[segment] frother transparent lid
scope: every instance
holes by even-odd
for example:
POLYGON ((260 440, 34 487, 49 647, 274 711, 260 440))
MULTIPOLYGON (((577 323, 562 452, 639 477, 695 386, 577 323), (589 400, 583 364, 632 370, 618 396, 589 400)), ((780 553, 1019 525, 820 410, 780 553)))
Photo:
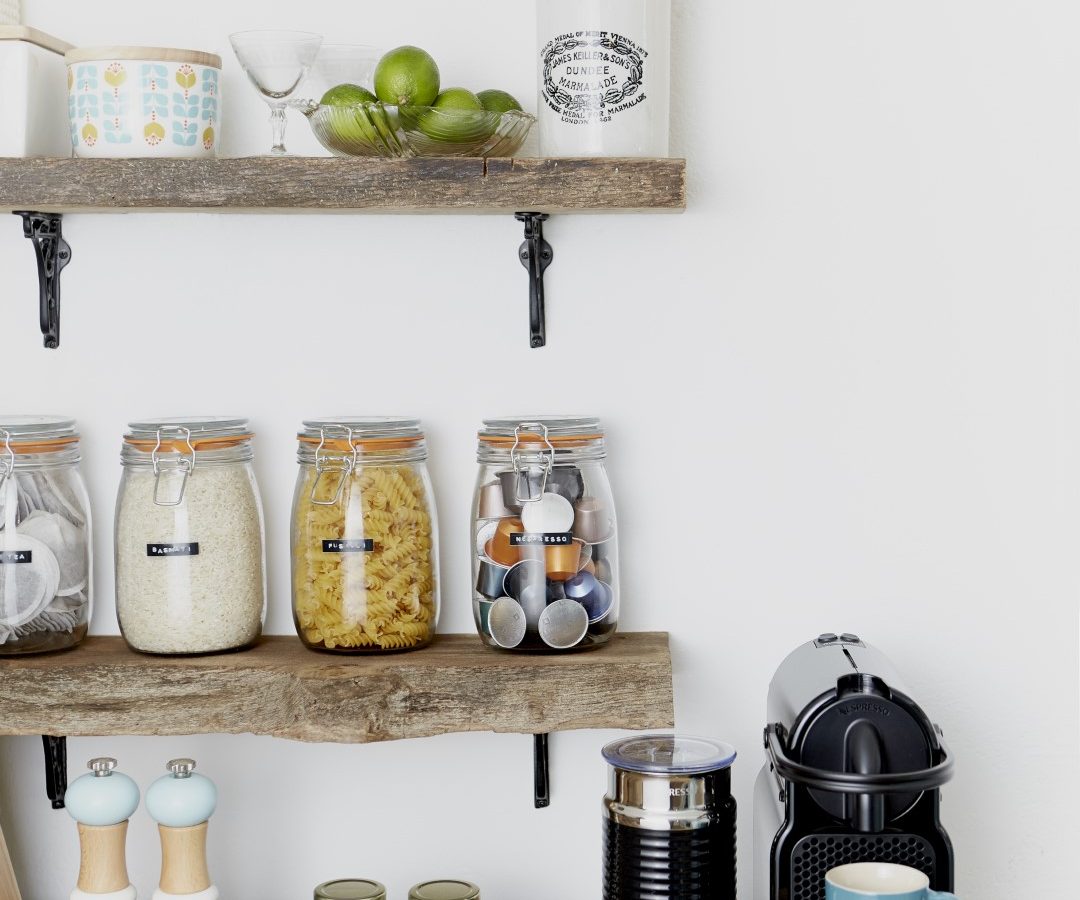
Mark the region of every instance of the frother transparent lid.
POLYGON ((729 768, 737 757, 735 749, 727 744, 709 739, 683 736, 654 734, 633 736, 615 741, 605 746, 602 752, 605 760, 613 767, 629 771, 648 774, 679 775, 697 775, 729 768))

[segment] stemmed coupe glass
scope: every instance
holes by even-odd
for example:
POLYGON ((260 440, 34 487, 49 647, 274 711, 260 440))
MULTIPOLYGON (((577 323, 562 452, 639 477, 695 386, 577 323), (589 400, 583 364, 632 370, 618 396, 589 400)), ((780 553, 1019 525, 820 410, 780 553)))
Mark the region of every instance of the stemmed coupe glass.
POLYGON ((273 135, 273 145, 270 156, 289 156, 284 145, 287 102, 305 78, 314 63, 323 40, 322 35, 305 32, 265 30, 240 32, 230 35, 230 42, 239 61, 252 83, 270 106, 273 135))

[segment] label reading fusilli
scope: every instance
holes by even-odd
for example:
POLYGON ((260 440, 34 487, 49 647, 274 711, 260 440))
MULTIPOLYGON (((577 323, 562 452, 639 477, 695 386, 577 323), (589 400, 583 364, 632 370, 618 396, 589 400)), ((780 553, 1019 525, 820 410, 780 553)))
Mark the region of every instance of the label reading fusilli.
POLYGON ((33 562, 33 551, 29 550, 17 550, 15 551, 0 551, 0 565, 5 565, 28 564, 33 562))
POLYGON ((322 549, 324 553, 351 553, 374 552, 374 539, 351 539, 349 540, 322 540, 322 549))
POLYGON ((188 542, 186 543, 155 543, 146 545, 146 553, 148 557, 190 557, 199 555, 200 549, 198 542, 188 542))
POLYGON ((510 538, 510 546, 535 546, 539 545, 550 546, 567 546, 573 543, 573 535, 569 532, 563 533, 511 533, 510 538))

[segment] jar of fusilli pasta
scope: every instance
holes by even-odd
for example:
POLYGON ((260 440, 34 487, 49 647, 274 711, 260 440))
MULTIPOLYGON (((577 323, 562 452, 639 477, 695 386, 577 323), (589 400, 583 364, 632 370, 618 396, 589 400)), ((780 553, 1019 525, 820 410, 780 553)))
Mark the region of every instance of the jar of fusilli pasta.
POLYGON ((606 455, 604 430, 597 418, 557 416, 487 419, 479 435, 478 459, 480 468, 472 514, 473 608, 477 629, 488 646, 518 650, 573 650, 606 644, 616 630, 619 613, 618 555, 615 508, 604 462, 606 455))
POLYGON ((308 420, 298 437, 300 470, 294 500, 292 531, 293 592, 294 619, 299 636, 309 648, 340 653, 374 653, 415 649, 428 645, 435 635, 439 609, 437 514, 426 464, 426 442, 418 420, 386 417, 308 420))

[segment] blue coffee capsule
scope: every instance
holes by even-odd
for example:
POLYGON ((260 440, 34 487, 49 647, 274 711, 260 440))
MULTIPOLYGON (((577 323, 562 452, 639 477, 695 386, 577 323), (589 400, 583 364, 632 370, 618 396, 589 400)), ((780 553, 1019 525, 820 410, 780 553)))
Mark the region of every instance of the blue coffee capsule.
POLYGON ((548 580, 546 584, 547 603, 550 604, 566 598, 565 581, 548 580))

